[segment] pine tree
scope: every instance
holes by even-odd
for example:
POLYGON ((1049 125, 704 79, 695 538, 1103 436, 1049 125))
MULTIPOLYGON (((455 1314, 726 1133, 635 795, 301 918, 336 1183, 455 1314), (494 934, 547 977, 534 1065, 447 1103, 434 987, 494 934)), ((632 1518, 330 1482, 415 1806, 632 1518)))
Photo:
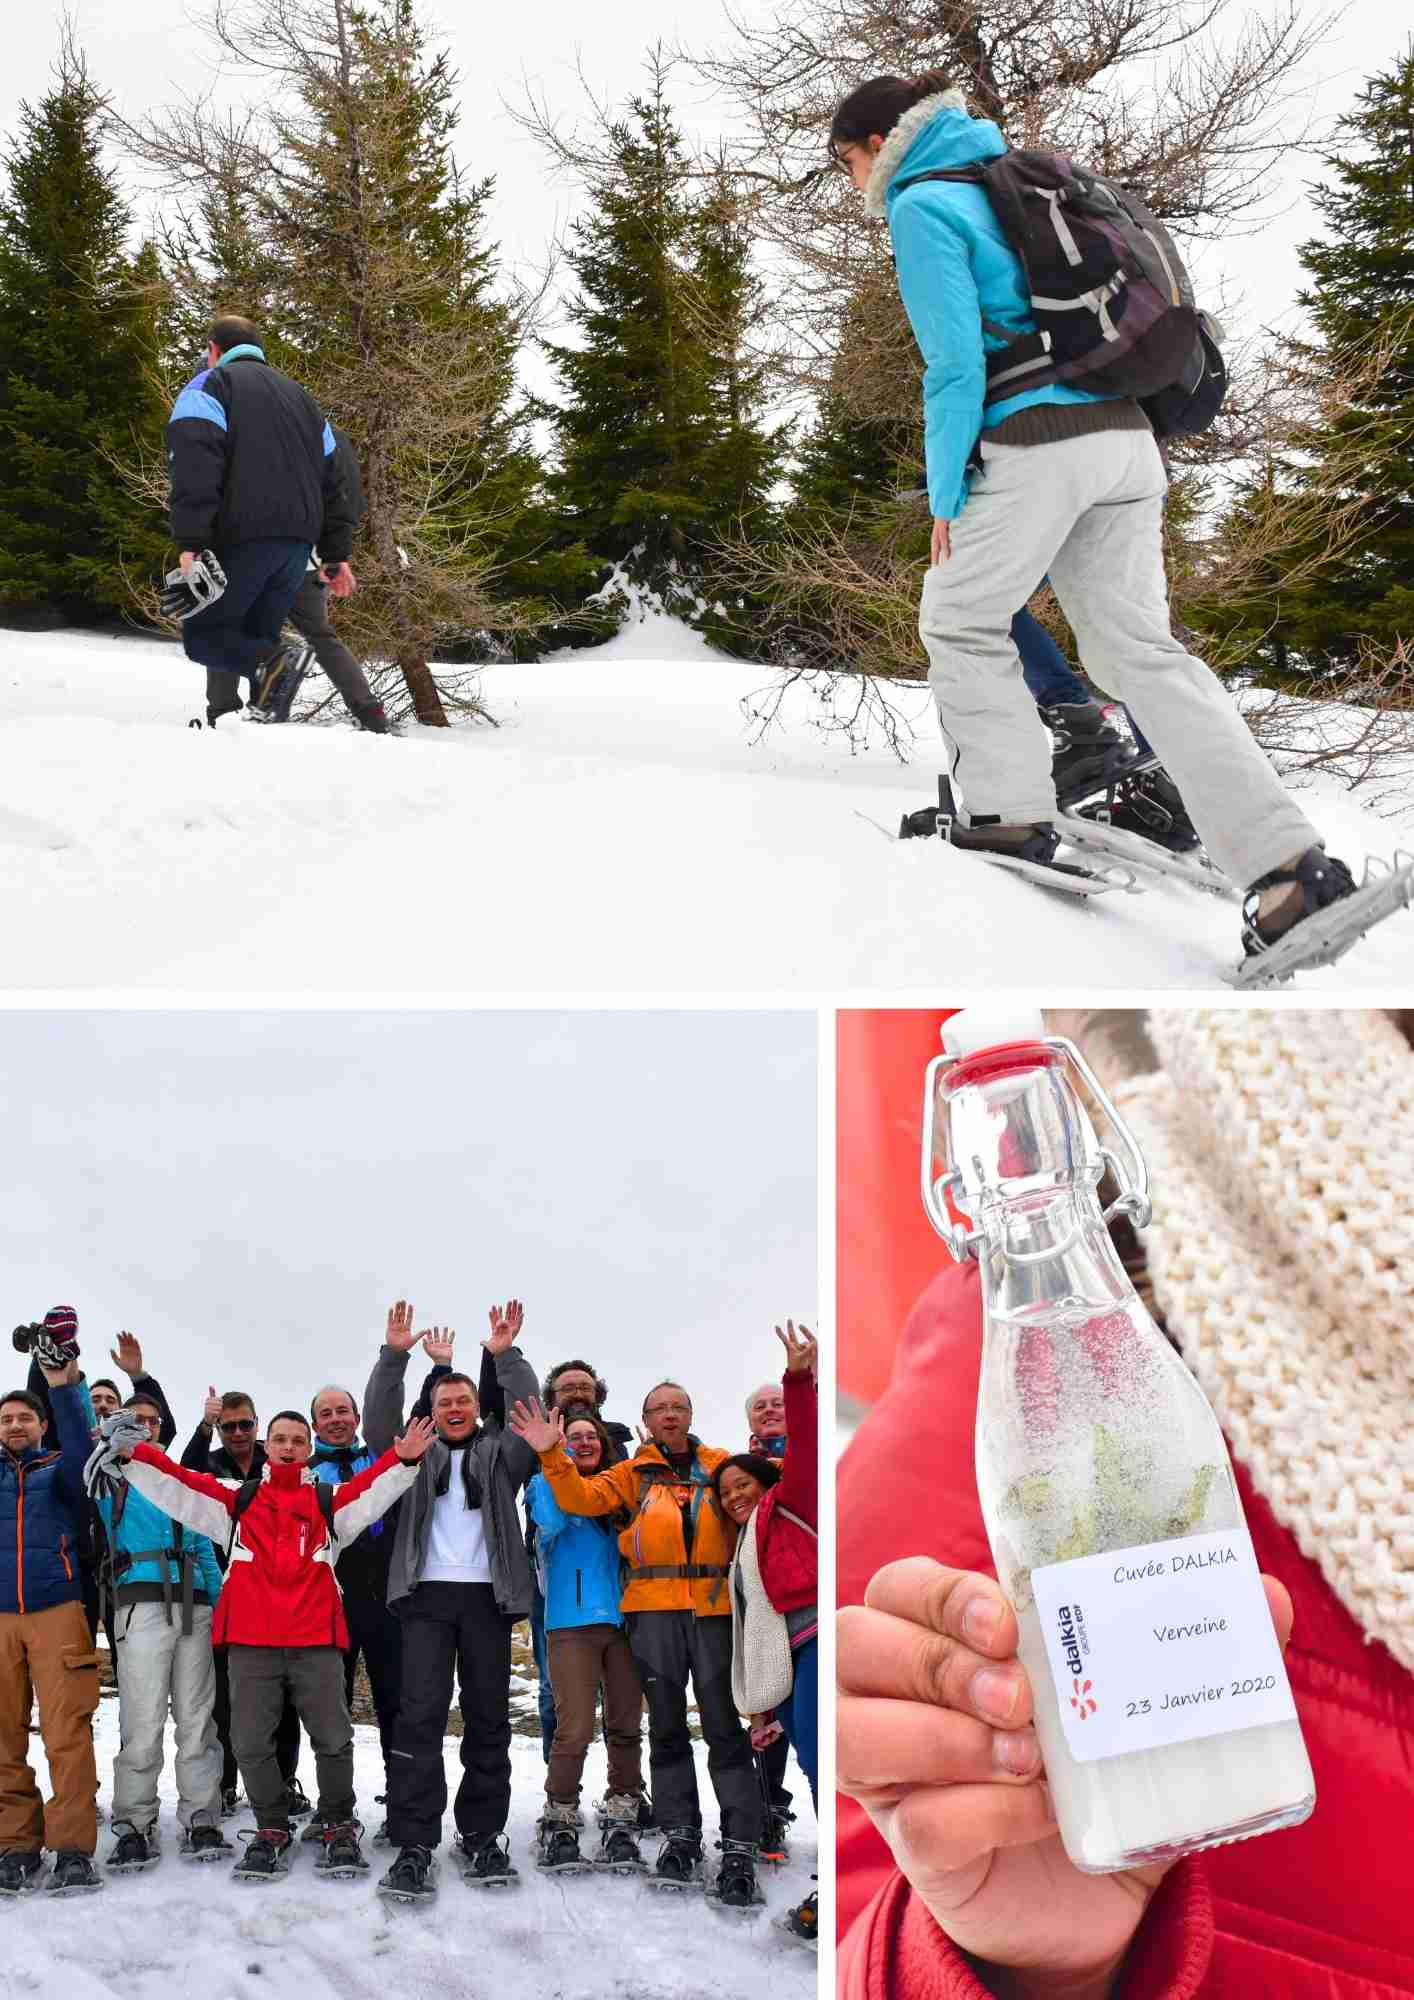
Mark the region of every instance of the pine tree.
POLYGON ((21 106, 19 137, 7 157, 8 193, 0 203, 0 604, 52 604, 69 617, 89 617, 131 605, 125 572, 156 573, 167 545, 160 513, 129 493, 115 465, 140 442, 159 438, 163 414, 156 384, 157 334, 151 257, 134 261, 126 252, 130 215, 101 156, 101 125, 108 101, 89 79, 81 53, 66 35, 55 70, 55 85, 35 107, 21 106))
POLYGON ((1344 688, 1414 632, 1414 53, 1413 48, 1393 70, 1373 77, 1337 128, 1338 145, 1324 160, 1327 178, 1311 192, 1329 234, 1300 246, 1301 261, 1314 282, 1299 295, 1316 337, 1285 341, 1278 358, 1301 412, 1283 443, 1240 481, 1217 535, 1218 569, 1236 573, 1237 580, 1193 612, 1251 678, 1292 689, 1344 688))

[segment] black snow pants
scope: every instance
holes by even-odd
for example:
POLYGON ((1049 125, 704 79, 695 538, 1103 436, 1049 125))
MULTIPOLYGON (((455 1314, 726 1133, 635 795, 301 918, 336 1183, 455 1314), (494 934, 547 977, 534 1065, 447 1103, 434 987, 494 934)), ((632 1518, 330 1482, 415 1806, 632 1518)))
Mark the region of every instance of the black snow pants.
POLYGON ((509 1813, 511 1792, 510 1723, 511 1636, 515 1620, 499 1612, 491 1584, 419 1584, 398 1606, 402 1629, 402 1691, 388 1764, 387 1827, 393 1846, 438 1846, 448 1794, 443 1745, 455 1680, 460 1692, 462 1777, 453 1809, 457 1834, 480 1841, 503 1830, 509 1813))
POLYGON ((708 1772, 717 1798, 722 1837, 759 1843, 763 1829, 763 1799, 748 1735, 736 1710, 731 1687, 732 1623, 730 1616, 698 1617, 687 1610, 631 1613, 627 1618, 631 1648, 640 1671, 649 1717, 651 1790, 659 1828, 701 1827, 695 1762, 687 1721, 688 1685, 690 1677, 708 1750, 708 1772))

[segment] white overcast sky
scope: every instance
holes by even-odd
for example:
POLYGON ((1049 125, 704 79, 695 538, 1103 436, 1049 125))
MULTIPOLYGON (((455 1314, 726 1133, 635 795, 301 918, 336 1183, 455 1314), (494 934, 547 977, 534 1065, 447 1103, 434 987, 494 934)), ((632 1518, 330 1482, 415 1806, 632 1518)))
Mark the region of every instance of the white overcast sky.
MULTIPOLYGON (((574 189, 550 183, 541 154, 504 114, 502 99, 520 100, 524 76, 571 117, 582 103, 574 66, 578 55, 595 90, 622 100, 639 84, 644 51, 657 40, 714 43, 727 34, 721 0, 621 0, 586 10, 578 0, 517 0, 516 5, 461 7, 440 0, 423 8, 424 18, 439 23, 462 76, 461 155, 476 173, 494 172, 498 180, 495 226, 510 262, 540 262, 547 242, 576 208, 574 189)), ((130 115, 165 104, 202 87, 208 76, 207 48, 193 24, 202 0, 70 0, 92 72, 130 115)), ((1294 248, 1314 231, 1314 216, 1302 192, 1312 164, 1293 155, 1276 212, 1259 232, 1199 260, 1200 279, 1224 287, 1230 323, 1249 333, 1263 325, 1291 327, 1298 317, 1293 301, 1301 279, 1294 248)), ((1410 38, 1409 13, 1404 0, 1350 0, 1341 22, 1301 80, 1306 94, 1291 110, 1293 131, 1311 104, 1326 119, 1349 107, 1362 78, 1396 60, 1410 38)), ((5 29, 5 63, 0 78, 0 134, 11 131, 19 101, 37 99, 46 88, 61 8, 41 3, 12 10, 5 29)), ((684 73, 678 98, 683 126, 711 138, 726 118, 684 73)), ((738 11, 751 18, 770 19, 776 0, 738 0, 738 11)), ((1234 26, 1247 9, 1236 3, 1229 18, 1234 26)))
MULTIPOLYGON (((451 1323, 474 1377, 489 1304, 517 1294, 527 1306, 522 1348, 538 1372, 573 1355, 590 1359, 610 1381, 609 1415, 632 1423, 650 1384, 672 1374, 693 1391, 697 1430, 709 1443, 745 1447, 744 1395, 782 1365, 772 1325, 790 1315, 814 1324, 816 1272, 816 1016, 806 1012, 426 1013, 0 1011, 0 1089, 9 1137, 0 1174, 0 1267, 7 1285, 0 1337, 59 1302, 76 1307, 87 1373, 115 1374, 107 1353, 119 1326, 136 1332, 187 1436, 210 1381, 251 1391, 264 1418, 283 1404, 303 1405, 331 1377, 362 1390, 394 1298, 411 1298, 419 1324, 451 1323)), ((11 1352, 4 1387, 23 1380, 26 1361, 11 1352)))

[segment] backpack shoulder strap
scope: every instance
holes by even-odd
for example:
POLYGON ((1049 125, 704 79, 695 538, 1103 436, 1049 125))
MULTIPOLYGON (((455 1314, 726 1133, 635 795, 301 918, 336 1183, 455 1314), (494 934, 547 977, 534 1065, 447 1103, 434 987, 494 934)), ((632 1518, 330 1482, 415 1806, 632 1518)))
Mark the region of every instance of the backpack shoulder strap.
POLYGON ((259 1493, 262 1483, 261 1477, 257 1476, 242 1482, 236 1494, 233 1517, 234 1522, 237 1526, 247 1510, 259 1493))
POLYGON ((314 1484, 318 1504, 322 1513, 331 1543, 335 1540, 334 1517, 334 1488, 328 1481, 316 1480, 314 1484))

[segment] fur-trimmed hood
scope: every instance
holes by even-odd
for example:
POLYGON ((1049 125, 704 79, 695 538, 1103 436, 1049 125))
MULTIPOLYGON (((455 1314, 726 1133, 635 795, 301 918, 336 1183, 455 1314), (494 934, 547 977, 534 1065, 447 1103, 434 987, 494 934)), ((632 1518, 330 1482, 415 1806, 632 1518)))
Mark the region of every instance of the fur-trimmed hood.
POLYGON ((909 161, 910 172, 968 165, 976 159, 991 158, 1007 149, 999 129, 992 121, 971 119, 963 91, 952 88, 922 99, 900 118, 878 153, 865 190, 865 211, 871 218, 882 218, 886 213, 886 190, 924 134, 943 111, 953 115, 941 121, 926 146, 919 147, 920 158, 909 161))

